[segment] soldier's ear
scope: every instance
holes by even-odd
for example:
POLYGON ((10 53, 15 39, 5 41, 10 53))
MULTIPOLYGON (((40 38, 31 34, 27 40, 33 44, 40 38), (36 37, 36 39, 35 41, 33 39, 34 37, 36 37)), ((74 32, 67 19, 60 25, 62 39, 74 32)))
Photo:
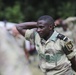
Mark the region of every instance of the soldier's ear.
POLYGON ((50 30, 53 29, 53 26, 49 25, 51 26, 49 26, 50 30))
POLYGON ((51 29, 51 26, 49 26, 49 29, 51 29))

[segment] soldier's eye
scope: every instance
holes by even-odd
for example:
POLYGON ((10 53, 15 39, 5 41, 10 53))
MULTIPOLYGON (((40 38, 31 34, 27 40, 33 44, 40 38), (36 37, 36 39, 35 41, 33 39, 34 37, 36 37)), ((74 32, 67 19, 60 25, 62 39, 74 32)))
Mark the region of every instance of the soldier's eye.
POLYGON ((38 26, 41 28, 43 28, 43 26, 38 26))

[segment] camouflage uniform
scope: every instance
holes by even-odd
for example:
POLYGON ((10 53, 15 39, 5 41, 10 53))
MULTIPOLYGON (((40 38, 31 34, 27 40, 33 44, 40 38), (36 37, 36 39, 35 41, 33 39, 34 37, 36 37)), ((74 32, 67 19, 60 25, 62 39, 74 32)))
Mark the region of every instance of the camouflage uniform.
POLYGON ((76 27, 75 25, 72 31, 73 32, 72 36, 74 41, 75 47, 76 49, 76 27))
MULTIPOLYGON (((20 40, 17 42, 13 36, 9 33, 6 31, 7 30, 1 27, 0 28, 0 75, 31 75, 30 71, 27 64, 27 59, 25 58, 25 54, 23 50, 23 46, 21 49, 20 47, 22 43, 20 40), (18 42, 20 41, 20 43, 18 42)), ((22 38, 21 40, 23 40, 22 38)))
POLYGON ((31 41, 31 40, 34 41, 35 41, 35 46, 39 56, 40 62, 40 67, 43 72, 47 75, 74 75, 74 72, 72 70, 70 61, 68 60, 66 55, 64 53, 62 49, 62 45, 64 47, 65 42, 64 41, 57 38, 58 33, 55 31, 54 32, 50 38, 46 41, 45 40, 40 38, 39 34, 36 32, 34 33, 33 29, 31 30, 26 30, 25 38, 31 41))

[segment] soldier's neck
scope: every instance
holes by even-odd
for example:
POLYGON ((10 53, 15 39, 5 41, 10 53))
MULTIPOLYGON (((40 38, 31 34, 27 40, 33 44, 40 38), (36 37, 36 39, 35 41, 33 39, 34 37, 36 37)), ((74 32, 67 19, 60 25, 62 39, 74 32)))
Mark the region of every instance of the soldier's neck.
POLYGON ((44 39, 47 40, 50 38, 54 31, 55 30, 51 30, 50 33, 45 36, 44 39))

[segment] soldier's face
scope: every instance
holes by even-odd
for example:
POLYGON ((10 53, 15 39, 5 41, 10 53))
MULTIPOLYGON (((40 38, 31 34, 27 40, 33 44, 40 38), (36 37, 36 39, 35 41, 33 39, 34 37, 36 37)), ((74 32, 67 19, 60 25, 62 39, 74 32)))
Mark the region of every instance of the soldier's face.
POLYGON ((50 31, 50 27, 48 26, 46 21, 42 20, 39 20, 37 23, 38 26, 37 31, 39 34, 41 38, 43 38, 47 36, 48 34, 49 36, 50 31))

